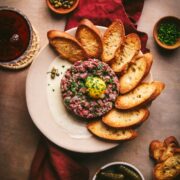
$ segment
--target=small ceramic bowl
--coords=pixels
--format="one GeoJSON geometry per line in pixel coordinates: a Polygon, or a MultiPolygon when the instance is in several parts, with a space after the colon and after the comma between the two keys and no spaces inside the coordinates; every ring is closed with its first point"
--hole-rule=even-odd
{"type": "Polygon", "coordinates": [[[176,43],[172,45],[168,45],[161,42],[158,38],[158,31],[161,23],[168,22],[172,22],[176,24],[178,28],[179,27],[180,29],[180,19],[176,17],[171,16],[167,16],[162,18],[158,21],[157,21],[154,27],[153,34],[153,36],[157,44],[161,47],[168,50],[172,50],[177,48],[180,47],[180,39],[178,39],[176,43]]]}
{"type": "Polygon", "coordinates": [[[70,13],[71,12],[78,6],[79,2],[79,0],[75,0],[75,2],[72,6],[71,8],[67,8],[67,9],[61,7],[59,8],[55,8],[50,2],[50,0],[46,0],[46,2],[51,11],[52,11],[57,14],[61,14],[61,15],[70,13]]]}
{"type": "Polygon", "coordinates": [[[138,173],[141,178],[141,180],[145,180],[145,179],[142,173],[133,165],[126,162],[112,162],[110,163],[109,163],[101,167],[95,174],[92,179],[92,180],[96,180],[97,176],[100,171],[109,167],[112,167],[116,165],[123,165],[130,168],[131,169],[136,172],[137,172],[137,175],[138,173]]]}

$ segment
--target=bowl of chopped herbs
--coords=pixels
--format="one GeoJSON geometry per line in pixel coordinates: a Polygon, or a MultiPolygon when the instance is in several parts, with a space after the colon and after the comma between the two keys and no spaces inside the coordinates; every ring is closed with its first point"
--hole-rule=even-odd
{"type": "Polygon", "coordinates": [[[171,49],[175,49],[179,47],[180,47],[180,19],[176,17],[171,16],[167,16],[162,18],[155,24],[153,32],[153,35],[155,40],[160,47],[171,50],[171,49]]]}
{"type": "Polygon", "coordinates": [[[71,12],[78,6],[79,2],[79,0],[46,0],[46,2],[51,11],[52,11],[57,14],[67,14],[71,12]]]}

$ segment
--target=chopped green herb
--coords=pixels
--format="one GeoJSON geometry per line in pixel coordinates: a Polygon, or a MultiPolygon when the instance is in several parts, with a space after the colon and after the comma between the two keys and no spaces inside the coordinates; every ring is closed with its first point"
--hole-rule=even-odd
{"type": "Polygon", "coordinates": [[[71,82],[70,89],[73,93],[76,93],[77,84],[75,82],[71,82]]]}
{"type": "Polygon", "coordinates": [[[74,94],[76,91],[76,89],[75,88],[71,88],[71,90],[74,94]]]}
{"type": "Polygon", "coordinates": [[[158,39],[163,43],[168,45],[172,45],[176,43],[177,40],[180,36],[180,31],[176,24],[175,24],[172,22],[163,22],[165,23],[161,23],[158,31],[158,39]]]}
{"type": "Polygon", "coordinates": [[[76,88],[77,86],[78,85],[74,82],[71,82],[71,88],[76,88]]]}
{"type": "Polygon", "coordinates": [[[109,74],[108,73],[107,71],[103,71],[103,74],[104,76],[109,74]]]}
{"type": "Polygon", "coordinates": [[[109,83],[113,83],[113,79],[111,78],[106,82],[109,83]]]}
{"type": "Polygon", "coordinates": [[[83,81],[79,81],[79,87],[81,88],[85,87],[85,83],[83,81]]]}
{"type": "Polygon", "coordinates": [[[77,93],[78,96],[82,96],[83,94],[80,92],[77,93]]]}
{"type": "Polygon", "coordinates": [[[67,105],[69,105],[70,101],[69,99],[65,99],[64,103],[67,105]]]}

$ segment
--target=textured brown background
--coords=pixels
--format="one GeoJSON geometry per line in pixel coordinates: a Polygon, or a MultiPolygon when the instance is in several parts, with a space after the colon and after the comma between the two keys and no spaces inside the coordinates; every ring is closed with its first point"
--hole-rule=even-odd
{"type": "MultiPolygon", "coordinates": [[[[150,117],[139,130],[139,136],[133,141],[125,143],[114,149],[102,153],[90,154],[74,154],[74,157],[90,168],[91,177],[97,168],[111,161],[124,161],[129,162],[137,166],[143,173],[146,180],[150,180],[153,164],[148,155],[148,146],[151,140],[156,139],[163,139],[170,135],[174,135],[180,140],[179,126],[180,124],[180,50],[169,52],[160,50],[155,44],[152,35],[153,26],[160,17],[168,15],[174,15],[180,17],[180,13],[179,9],[180,5],[180,0],[146,0],[141,19],[139,22],[139,29],[148,33],[149,37],[148,46],[151,50],[154,56],[154,62],[152,70],[154,79],[162,81],[166,83],[166,88],[163,93],[152,105],[150,109],[151,113],[150,117]]],[[[28,113],[25,97],[25,84],[28,68],[15,72],[0,70],[0,180],[26,180],[28,176],[30,165],[40,137],[40,133],[34,125],[28,113]]],[[[44,0],[0,0],[0,6],[5,5],[15,7],[23,11],[28,16],[32,23],[39,33],[42,47],[47,43],[46,32],[50,29],[59,29],[63,30],[65,21],[64,17],[58,16],[54,16],[47,8],[44,0]]]]}

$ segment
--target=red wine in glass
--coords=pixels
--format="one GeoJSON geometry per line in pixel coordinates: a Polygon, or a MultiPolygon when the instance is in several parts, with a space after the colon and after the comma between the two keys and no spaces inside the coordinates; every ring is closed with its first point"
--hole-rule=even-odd
{"type": "Polygon", "coordinates": [[[28,47],[30,43],[31,35],[31,27],[28,21],[27,20],[23,15],[16,11],[11,9],[6,9],[0,8],[0,62],[5,62],[3,63],[9,62],[15,60],[21,56],[26,50],[28,47]]]}

